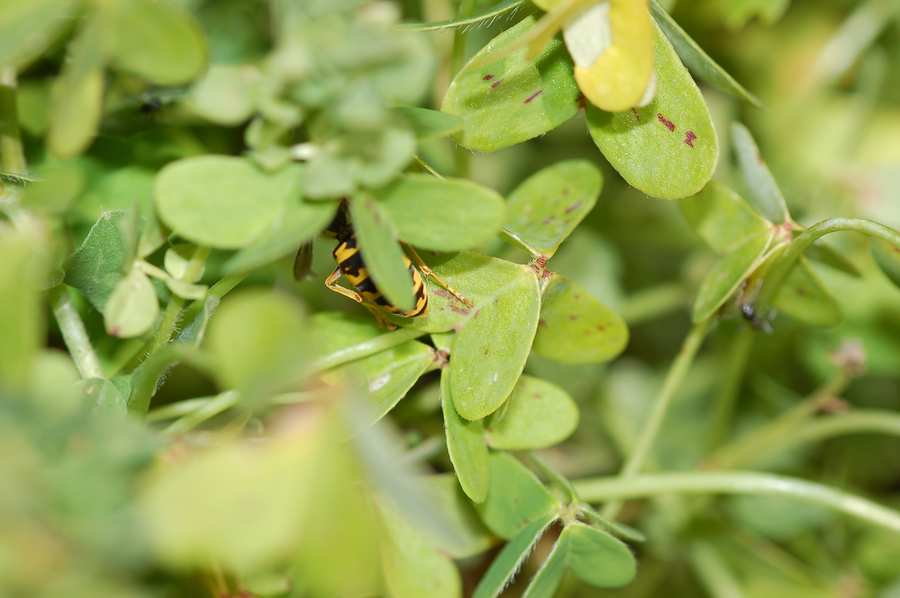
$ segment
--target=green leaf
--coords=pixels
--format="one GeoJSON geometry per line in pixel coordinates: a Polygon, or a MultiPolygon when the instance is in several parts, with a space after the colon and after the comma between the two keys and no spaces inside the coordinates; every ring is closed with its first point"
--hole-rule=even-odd
{"type": "Polygon", "coordinates": [[[490,484],[486,500],[482,503],[474,506],[489,529],[502,538],[511,539],[524,528],[535,521],[547,518],[553,519],[559,506],[556,500],[531,471],[510,455],[505,453],[492,453],[490,457],[490,484]]]}
{"type": "Polygon", "coordinates": [[[77,155],[88,146],[96,134],[101,116],[104,84],[103,71],[106,50],[103,46],[103,24],[95,18],[88,21],[79,34],[69,45],[68,54],[61,73],[54,82],[51,93],[51,115],[48,136],[48,144],[52,152],[60,157],[67,158],[77,155]]]}
{"type": "Polygon", "coordinates": [[[140,269],[135,267],[122,279],[116,284],[103,309],[104,320],[107,333],[113,336],[128,338],[142,335],[152,327],[159,313],[159,307],[155,289],[146,274],[140,269]]]}
{"type": "Polygon", "coordinates": [[[861,272],[855,263],[839,250],[833,247],[822,240],[806,249],[805,256],[811,260],[828,266],[834,269],[854,277],[861,277],[861,272]]]}
{"type": "Polygon", "coordinates": [[[444,99],[442,111],[463,117],[464,129],[457,139],[461,146],[478,151],[495,151],[541,135],[555,128],[577,113],[579,92],[573,76],[573,67],[563,43],[554,38],[534,61],[528,61],[525,56],[528,49],[523,48],[504,58],[479,66],[485,56],[515,42],[532,28],[535,22],[534,17],[527,17],[492,40],[455,76],[444,99]]]}
{"type": "Polygon", "coordinates": [[[594,141],[608,161],[630,185],[652,197],[671,199],[683,198],[699,192],[712,176],[718,156],[718,142],[710,115],[701,93],[662,32],[657,32],[655,71],[657,78],[657,89],[655,99],[645,107],[617,113],[604,112],[592,106],[587,107],[588,128],[594,141]]]}
{"type": "Polygon", "coordinates": [[[773,303],[776,308],[788,315],[807,324],[814,326],[834,326],[840,323],[842,319],[842,312],[836,300],[826,289],[806,258],[802,258],[788,276],[773,303]]]}
{"type": "Polygon", "coordinates": [[[732,29],[737,29],[743,27],[754,17],[760,18],[764,23],[771,25],[780,19],[790,4],[790,0],[736,0],[731,2],[722,3],[718,5],[720,11],[727,26],[732,29]]]}
{"type": "Polygon", "coordinates": [[[509,197],[505,231],[522,244],[532,253],[551,257],[562,243],[593,208],[601,191],[603,183],[602,171],[586,160],[571,160],[556,163],[534,174],[512,191],[509,197]]]}
{"type": "Polygon", "coordinates": [[[692,317],[694,322],[700,322],[712,316],[732,295],[744,279],[752,273],[760,263],[775,233],[768,233],[755,236],[748,239],[732,252],[719,259],[703,280],[694,303],[692,317]]]}
{"type": "Polygon", "coordinates": [[[206,65],[207,57],[206,43],[202,32],[192,16],[174,3],[151,0],[130,0],[126,2],[106,3],[100,6],[109,12],[106,16],[112,46],[110,56],[113,65],[120,69],[131,72],[157,85],[174,85],[186,83],[198,75],[206,65]]]}
{"type": "Polygon", "coordinates": [[[26,1],[6,0],[0,4],[0,64],[21,70],[35,59],[41,56],[70,22],[79,3],[74,0],[30,0],[26,1]]]}
{"type": "Polygon", "coordinates": [[[578,407],[566,391],[555,385],[540,379],[524,375],[519,380],[505,406],[491,416],[487,424],[487,438],[491,448],[509,450],[526,450],[550,447],[564,440],[573,433],[577,426],[579,417],[578,407]]]}
{"type": "Polygon", "coordinates": [[[391,304],[402,310],[411,310],[415,304],[412,276],[405,263],[405,255],[397,240],[397,234],[394,226],[389,217],[377,202],[369,194],[358,194],[350,202],[350,216],[363,258],[369,273],[378,289],[391,304]]]}
{"type": "Polygon", "coordinates": [[[461,131],[463,127],[463,122],[461,118],[444,112],[413,106],[402,106],[394,108],[394,113],[407,121],[418,140],[426,140],[446,137],[461,131]]]}
{"type": "Polygon", "coordinates": [[[563,534],[555,542],[549,554],[543,562],[523,594],[523,598],[553,598],[555,595],[566,569],[566,564],[571,542],[569,537],[563,534]]]}
{"type": "Polygon", "coordinates": [[[131,268],[135,255],[137,242],[134,212],[113,211],[103,213],[90,230],[81,245],[69,259],[65,267],[66,272],[64,282],[80,290],[96,309],[102,312],[113,290],[131,268]]]}
{"type": "Polygon", "coordinates": [[[438,251],[457,251],[479,246],[491,240],[499,231],[502,224],[505,206],[502,198],[492,190],[464,179],[444,179],[422,174],[406,174],[376,193],[382,208],[396,227],[400,239],[418,247],[438,251]]]}
{"type": "Polygon", "coordinates": [[[472,501],[479,503],[484,501],[488,493],[490,468],[488,451],[484,436],[482,421],[467,421],[460,417],[453,405],[449,390],[449,376],[446,369],[441,374],[441,401],[448,453],[460,485],[465,493],[472,501]]]}
{"type": "Polygon", "coordinates": [[[288,200],[284,214],[273,223],[273,229],[248,246],[239,251],[224,264],[223,269],[224,273],[247,272],[296,252],[299,246],[315,238],[333,219],[338,207],[335,202],[312,202],[288,200]]]}
{"type": "Polygon", "coordinates": [[[734,149],[737,156],[739,166],[749,193],[748,198],[757,210],[769,221],[778,224],[788,221],[790,216],[784,197],[777,183],[763,160],[758,148],[749,130],[740,123],[733,123],[731,129],[734,149]]]}
{"type": "Polygon", "coordinates": [[[534,353],[562,363],[578,364],[583,363],[600,363],[610,360],[622,352],[627,344],[629,336],[628,329],[622,317],[600,302],[580,285],[555,273],[544,293],[538,330],[534,344],[534,353]]]}
{"type": "Polygon", "coordinates": [[[296,169],[287,168],[270,175],[259,170],[246,160],[235,157],[207,155],[179,160],[164,167],[157,176],[155,188],[155,200],[160,217],[174,232],[197,244],[222,249],[237,249],[249,246],[267,232],[284,210],[287,201],[299,197],[299,184],[296,169]]]}
{"type": "Polygon", "coordinates": [[[590,527],[579,522],[574,522],[566,526],[560,537],[560,542],[565,538],[570,542],[567,558],[568,564],[575,575],[591,586],[604,588],[621,587],[631,582],[636,575],[636,560],[627,545],[606,532],[590,527]]]}
{"type": "Polygon", "coordinates": [[[459,574],[452,560],[442,554],[430,543],[429,538],[393,510],[382,505],[381,510],[388,533],[388,541],[383,548],[382,559],[386,585],[390,595],[395,598],[418,598],[425,596],[440,598],[456,598],[462,596],[462,585],[459,574]]]}
{"type": "Polygon", "coordinates": [[[514,10],[523,4],[527,0],[503,0],[500,2],[480,9],[470,16],[437,22],[413,23],[406,23],[402,24],[402,28],[414,31],[431,31],[472,25],[495,19],[507,12],[514,10]]]}
{"type": "Polygon", "coordinates": [[[698,194],[679,200],[679,206],[690,227],[716,252],[722,254],[732,251],[751,237],[763,234],[770,228],[768,222],[764,219],[747,204],[742,197],[723,184],[716,181],[710,181],[698,194]]]}
{"type": "Polygon", "coordinates": [[[526,267],[521,267],[519,274],[487,302],[476,302],[473,315],[456,335],[453,350],[453,357],[449,365],[450,389],[454,405],[461,416],[470,420],[480,419],[494,412],[508,398],[524,368],[537,328],[541,301],[539,284],[533,272],[526,267]]]}
{"type": "Polygon", "coordinates": [[[651,4],[652,13],[656,22],[676,51],[681,60],[694,75],[721,91],[742,99],[758,107],[762,106],[759,100],[739,83],[722,67],[711,58],[694,39],[689,36],[657,1],[653,0],[651,4]]]}
{"type": "Polygon", "coordinates": [[[481,522],[471,503],[461,489],[456,476],[453,473],[429,476],[428,481],[433,499],[433,507],[438,510],[457,532],[460,540],[451,545],[436,538],[437,546],[454,558],[461,559],[480,554],[489,548],[495,541],[494,537],[481,522]]]}
{"type": "Polygon", "coordinates": [[[212,320],[206,345],[219,366],[216,370],[221,385],[225,388],[252,387],[267,382],[275,386],[281,377],[289,377],[303,365],[310,353],[307,326],[304,320],[302,307],[293,299],[280,293],[261,290],[247,290],[229,297],[218,310],[217,317],[212,320]]]}
{"type": "Polygon", "coordinates": [[[549,525],[556,519],[555,515],[546,514],[527,525],[514,535],[495,559],[488,570],[479,582],[473,594],[473,598],[496,598],[512,581],[549,525]]]}
{"type": "Polygon", "coordinates": [[[0,224],[0,331],[0,389],[11,390],[25,390],[30,382],[31,370],[43,341],[43,309],[38,290],[37,283],[40,277],[35,275],[35,270],[40,270],[39,264],[35,263],[35,246],[31,239],[0,224]]]}
{"type": "Polygon", "coordinates": [[[218,64],[211,66],[204,76],[192,86],[185,100],[187,108],[194,114],[211,122],[226,126],[238,125],[250,118],[256,108],[258,89],[261,83],[262,75],[257,67],[250,65],[230,65],[218,64]]]}
{"type": "Polygon", "coordinates": [[[888,279],[893,282],[896,286],[900,287],[900,247],[892,245],[886,241],[877,239],[871,239],[871,251],[875,261],[878,266],[888,279]]]}

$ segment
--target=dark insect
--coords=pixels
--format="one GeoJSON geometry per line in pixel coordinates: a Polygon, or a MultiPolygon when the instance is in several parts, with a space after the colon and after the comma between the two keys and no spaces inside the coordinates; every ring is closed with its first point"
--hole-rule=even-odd
{"type": "MultiPolygon", "coordinates": [[[[454,289],[431,270],[418,255],[412,247],[404,244],[404,264],[412,279],[416,303],[412,309],[403,310],[390,303],[379,290],[370,276],[354,232],[343,204],[336,217],[326,230],[326,234],[337,239],[338,243],[332,251],[337,266],[326,279],[324,283],[327,288],[366,307],[380,323],[386,324],[385,313],[402,317],[416,317],[426,313],[428,306],[427,288],[423,277],[428,277],[468,307],[472,307],[472,303],[454,289]],[[354,288],[342,287],[337,281],[343,276],[354,288]]],[[[311,242],[300,247],[294,262],[294,274],[296,279],[301,279],[308,273],[311,256],[311,242]]]]}
{"type": "Polygon", "coordinates": [[[143,114],[149,115],[158,112],[163,106],[163,99],[157,95],[149,93],[145,93],[140,97],[139,111],[143,114]]]}

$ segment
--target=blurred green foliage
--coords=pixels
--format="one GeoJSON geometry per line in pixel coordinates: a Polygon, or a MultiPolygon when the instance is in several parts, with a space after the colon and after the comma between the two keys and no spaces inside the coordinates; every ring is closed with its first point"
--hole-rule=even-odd
{"type": "MultiPolygon", "coordinates": [[[[501,0],[0,0],[0,547],[0,595],[9,596],[419,597],[424,596],[898,596],[900,588],[900,142],[900,9],[893,0],[637,2],[656,21],[654,95],[633,109],[611,114],[589,104],[576,81],[567,39],[555,33],[592,2],[501,0]],[[427,293],[427,313],[407,318],[339,297],[321,284],[336,265],[332,250],[348,218],[373,288],[392,305],[407,311],[427,293]],[[720,472],[735,483],[693,496],[654,484],[661,471],[679,471],[698,484],[720,472]],[[621,494],[590,494],[592,482],[621,494]],[[652,498],[619,504],[614,497],[652,498]],[[410,267],[426,281],[419,291],[410,267]]],[[[619,19],[621,2],[605,5],[619,19]]]]}

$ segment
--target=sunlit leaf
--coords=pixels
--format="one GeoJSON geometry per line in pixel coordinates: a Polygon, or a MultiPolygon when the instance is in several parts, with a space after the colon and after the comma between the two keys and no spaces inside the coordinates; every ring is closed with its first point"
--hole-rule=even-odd
{"type": "Polygon", "coordinates": [[[541,300],[537,277],[528,269],[522,266],[517,277],[488,301],[476,302],[473,315],[457,334],[454,341],[453,356],[449,366],[451,393],[454,405],[461,416],[470,420],[480,419],[495,411],[509,396],[524,368],[537,328],[541,300]]]}
{"type": "Polygon", "coordinates": [[[572,72],[572,65],[561,41],[552,40],[536,60],[530,61],[525,58],[526,48],[522,49],[498,61],[479,66],[480,58],[508,44],[514,43],[534,26],[534,19],[529,17],[502,33],[489,43],[456,75],[445,96],[442,111],[463,117],[464,129],[457,139],[462,146],[478,151],[495,151],[546,133],[575,115],[579,93],[572,72]]]}
{"type": "Polygon", "coordinates": [[[557,274],[553,276],[544,293],[538,329],[534,344],[534,351],[539,355],[564,363],[600,363],[614,358],[626,347],[629,335],[627,326],[621,317],[596,299],[577,283],[557,274]]]}
{"type": "Polygon", "coordinates": [[[483,503],[476,505],[476,509],[489,529],[501,537],[510,539],[531,523],[553,515],[558,506],[557,501],[533,474],[515,458],[505,453],[493,453],[490,457],[490,483],[487,498],[483,503]]]}
{"type": "Polygon", "coordinates": [[[575,429],[578,423],[579,415],[578,407],[570,396],[562,389],[555,385],[540,379],[525,375],[520,378],[512,394],[503,408],[492,415],[486,425],[487,438],[491,448],[509,450],[522,450],[544,448],[554,445],[566,439],[575,429]]]}
{"type": "Polygon", "coordinates": [[[718,142],[707,106],[699,90],[664,35],[657,31],[655,71],[657,76],[657,88],[654,100],[647,106],[617,113],[604,112],[590,105],[587,110],[588,128],[594,141],[609,162],[629,184],[652,197],[675,199],[689,196],[700,191],[712,176],[718,155],[718,142]]]}
{"type": "Polygon", "coordinates": [[[72,0],[32,0],[24,1],[8,0],[0,3],[0,64],[17,67],[27,66],[30,62],[39,57],[69,23],[79,2],[72,0]]]}
{"type": "Polygon", "coordinates": [[[751,237],[765,233],[769,228],[769,224],[746,203],[742,197],[723,184],[717,181],[710,181],[699,193],[679,201],[679,207],[692,229],[717,253],[727,253],[733,250],[751,237]]]}
{"type": "Polygon", "coordinates": [[[459,179],[440,179],[430,175],[410,174],[401,177],[388,186],[378,191],[376,195],[381,206],[397,229],[398,238],[415,246],[436,251],[456,251],[476,247],[487,242],[497,234],[503,221],[504,202],[496,192],[470,181],[459,179]]]}
{"type": "Polygon", "coordinates": [[[441,400],[448,453],[461,487],[468,497],[476,503],[483,502],[488,492],[490,470],[487,445],[485,441],[482,421],[468,421],[459,416],[453,404],[449,389],[449,374],[445,369],[441,377],[441,400]]]}
{"type": "Polygon", "coordinates": [[[285,208],[287,198],[300,196],[296,170],[289,168],[270,175],[259,170],[246,160],[235,157],[207,155],[172,162],[162,169],[157,176],[155,191],[156,206],[163,222],[181,236],[198,244],[225,249],[236,249],[250,245],[268,231],[285,208]]]}
{"type": "Polygon", "coordinates": [[[582,160],[573,160],[557,163],[534,174],[513,190],[509,197],[505,230],[532,252],[550,257],[581,221],[593,208],[602,189],[603,177],[599,169],[589,162],[582,160]]]}

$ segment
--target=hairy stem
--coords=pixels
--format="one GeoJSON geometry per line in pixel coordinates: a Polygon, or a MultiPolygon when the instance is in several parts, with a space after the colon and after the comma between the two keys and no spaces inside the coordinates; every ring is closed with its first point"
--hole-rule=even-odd
{"type": "MultiPolygon", "coordinates": [[[[662,387],[654,402],[653,408],[620,474],[620,478],[627,479],[640,471],[657,437],[675,394],[681,385],[706,334],[709,319],[694,325],[686,338],[678,355],[670,368],[662,387]]],[[[614,501],[607,504],[600,513],[605,519],[614,519],[621,507],[621,502],[614,501]]]]}
{"type": "Polygon", "coordinates": [[[72,301],[67,289],[63,284],[50,291],[50,300],[53,313],[61,332],[65,344],[80,374],[83,379],[96,378],[105,378],[99,361],[94,351],[82,320],[72,301]]]}
{"type": "Polygon", "coordinates": [[[583,500],[594,502],[658,496],[673,494],[744,494],[784,496],[834,509],[868,522],[900,533],[900,513],[863,498],[819,484],[785,476],[748,472],[680,472],[638,475],[628,478],[593,478],[574,482],[575,489],[583,500]]]}

